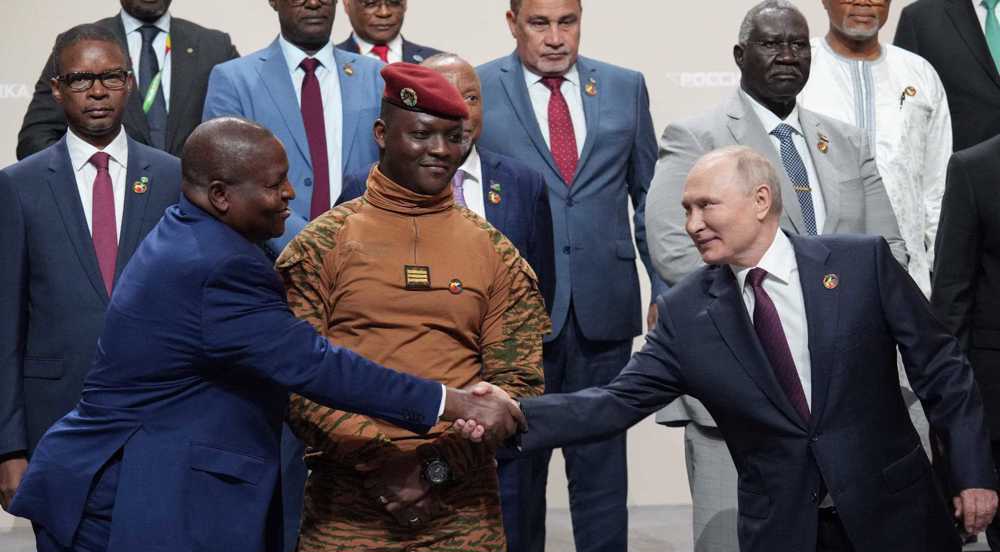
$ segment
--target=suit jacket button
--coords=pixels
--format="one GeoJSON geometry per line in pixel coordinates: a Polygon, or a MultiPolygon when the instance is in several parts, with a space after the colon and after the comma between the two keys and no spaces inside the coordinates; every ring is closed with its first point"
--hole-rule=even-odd
{"type": "Polygon", "coordinates": [[[818,493],[819,492],[813,491],[811,494],[810,498],[811,502],[815,504],[818,503],[819,498],[818,493]]]}
{"type": "Polygon", "coordinates": [[[309,187],[311,187],[313,183],[311,178],[306,178],[304,181],[304,186],[309,187]]]}

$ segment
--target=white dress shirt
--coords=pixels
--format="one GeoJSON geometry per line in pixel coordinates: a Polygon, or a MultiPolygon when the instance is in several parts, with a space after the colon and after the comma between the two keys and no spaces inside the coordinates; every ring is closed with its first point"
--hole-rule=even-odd
{"type": "MultiPolygon", "coordinates": [[[[395,38],[386,44],[388,47],[387,57],[388,63],[394,63],[403,61],[403,41],[401,35],[397,34],[395,38]]],[[[359,37],[355,32],[351,34],[360,51],[364,55],[380,61],[382,61],[380,57],[371,50],[376,45],[359,37]]]]}
{"type": "Polygon", "coordinates": [[[463,197],[467,207],[481,217],[486,218],[482,184],[483,176],[481,160],[476,147],[474,145],[462,166],[460,166],[456,174],[462,174],[463,178],[463,197]]]}
{"type": "Polygon", "coordinates": [[[338,68],[332,43],[328,43],[311,57],[280,35],[279,43],[288,67],[297,102],[301,108],[301,94],[305,71],[300,66],[301,62],[308,57],[316,58],[320,63],[315,72],[320,87],[322,98],[329,170],[330,198],[331,208],[339,197],[342,189],[342,135],[343,121],[341,93],[338,68]]]}
{"type": "MultiPolygon", "coordinates": [[[[783,231],[778,230],[772,243],[756,266],[766,271],[767,275],[763,282],[763,288],[774,304],[793,360],[800,379],[807,403],[811,410],[811,361],[809,353],[809,342],[808,327],[803,295],[795,253],[790,241],[783,231]]],[[[753,267],[742,267],[735,265],[729,265],[735,275],[749,316],[752,321],[755,305],[755,297],[753,289],[747,282],[748,274],[753,267]]]]}
{"type": "MultiPolygon", "coordinates": [[[[987,15],[987,7],[984,5],[983,0],[971,0],[974,7],[977,18],[980,24],[980,28],[985,32],[986,19],[987,15]]],[[[996,16],[1000,21],[1000,3],[993,9],[996,16]]]]}
{"type": "MultiPolygon", "coordinates": [[[[582,154],[587,132],[586,122],[582,99],[582,90],[579,73],[575,63],[564,76],[564,81],[560,89],[568,106],[573,125],[578,154],[582,154]]],[[[542,77],[532,72],[524,66],[524,75],[533,110],[540,129],[547,145],[551,148],[549,132],[548,108],[551,91],[542,81],[542,77]]]]}
{"type": "MultiPolygon", "coordinates": [[[[161,30],[154,39],[153,48],[157,56],[158,66],[161,70],[161,87],[168,113],[170,108],[171,56],[166,55],[167,36],[169,35],[171,19],[169,13],[164,13],[153,25],[161,30]]],[[[142,38],[139,28],[146,24],[130,15],[123,10],[120,14],[126,36],[129,54],[132,61],[132,68],[137,84],[139,83],[139,76],[140,58],[142,50],[142,38]]]]}
{"type": "Polygon", "coordinates": [[[797,100],[802,107],[861,128],[866,131],[874,150],[877,166],[909,254],[908,272],[928,298],[931,290],[930,274],[948,164],[952,151],[952,124],[945,90],[935,69],[924,59],[910,52],[892,45],[882,45],[880,56],[874,60],[847,59],[833,51],[825,38],[817,37],[812,40],[812,65],[809,81],[797,100]]]}
{"type": "MultiPolygon", "coordinates": [[[[770,133],[782,123],[787,124],[794,129],[792,141],[807,171],[814,210],[817,233],[822,235],[826,216],[825,204],[820,183],[811,158],[809,146],[806,141],[799,118],[798,106],[796,105],[787,117],[783,120],[758,102],[741,89],[740,94],[749,102],[773,145],[780,161],[780,140],[770,133]]],[[[774,168],[786,174],[783,165],[774,168]]]]}
{"type": "Polygon", "coordinates": [[[77,136],[70,129],[67,133],[67,147],[88,229],[92,235],[93,188],[97,173],[96,167],[90,163],[90,158],[99,151],[103,151],[109,154],[110,158],[108,169],[112,181],[115,210],[116,232],[120,236],[124,207],[124,197],[127,190],[126,184],[128,151],[126,134],[122,129],[106,148],[100,150],[77,136]]]}

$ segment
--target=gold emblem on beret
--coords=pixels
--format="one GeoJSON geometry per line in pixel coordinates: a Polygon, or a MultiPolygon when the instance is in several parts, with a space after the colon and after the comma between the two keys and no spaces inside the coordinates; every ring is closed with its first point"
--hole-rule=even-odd
{"type": "Polygon", "coordinates": [[[411,88],[403,88],[400,92],[400,98],[404,105],[411,108],[415,107],[418,103],[418,97],[416,91],[411,88]]]}

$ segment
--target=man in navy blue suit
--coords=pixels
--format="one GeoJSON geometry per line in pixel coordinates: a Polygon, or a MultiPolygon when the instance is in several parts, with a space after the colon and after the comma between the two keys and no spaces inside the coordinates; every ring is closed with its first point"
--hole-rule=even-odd
{"type": "Polygon", "coordinates": [[[0,172],[0,505],[6,506],[18,485],[34,447],[49,426],[73,408],[80,395],[82,382],[92,360],[111,293],[138,244],[179,196],[180,168],[177,158],[137,142],[123,132],[122,120],[135,85],[128,58],[115,34],[98,24],[76,26],[59,37],[53,55],[56,77],[50,81],[52,93],[70,127],[60,141],[0,172]]]}
{"type": "Polygon", "coordinates": [[[378,150],[370,131],[378,116],[384,83],[379,73],[381,63],[358,54],[336,49],[331,41],[336,2],[309,0],[270,0],[270,5],[277,12],[281,33],[267,48],[217,66],[210,76],[203,120],[224,116],[244,117],[259,123],[273,132],[285,146],[290,165],[289,178],[296,192],[284,234],[266,242],[265,247],[275,258],[308,222],[331,207],[340,195],[343,175],[366,170],[378,159],[378,150]]]}
{"type": "Polygon", "coordinates": [[[349,18],[353,32],[347,39],[337,45],[337,48],[379,59],[384,63],[406,62],[418,64],[440,52],[436,49],[411,42],[402,36],[401,32],[407,8],[407,0],[343,0],[344,9],[349,18]]]}
{"type": "Polygon", "coordinates": [[[329,342],[289,311],[282,282],[257,243],[282,233],[294,192],[287,178],[288,164],[281,143],[265,128],[242,119],[225,118],[203,124],[191,134],[183,158],[183,196],[140,245],[113,295],[94,365],[85,382],[81,401],[44,436],[9,511],[34,521],[40,552],[73,551],[131,552],[140,550],[273,551],[283,546],[279,454],[282,423],[290,389],[324,405],[372,415],[416,432],[426,431],[440,419],[472,418],[495,439],[513,433],[520,415],[514,403],[502,400],[480,401],[469,393],[386,369],[329,342]]]}
{"type": "MultiPolygon", "coordinates": [[[[545,346],[546,393],[569,392],[610,382],[627,362],[634,337],[642,332],[642,309],[636,265],[636,246],[653,284],[654,297],[664,290],[649,261],[645,237],[644,201],[654,170],[657,149],[644,77],[639,73],[578,55],[582,13],[581,0],[512,0],[506,21],[518,45],[515,52],[479,67],[485,110],[481,147],[523,161],[545,177],[553,221],[556,287],[551,309],[553,330],[545,346]],[[630,197],[634,210],[635,244],[628,215],[630,197]]],[[[627,549],[627,471],[625,434],[597,442],[564,448],[576,547],[580,552],[619,551],[627,549]]],[[[545,488],[551,451],[543,451],[531,460],[532,469],[525,472],[531,491],[523,494],[525,550],[540,551],[544,548],[545,488]]]]}
{"type": "Polygon", "coordinates": [[[897,346],[912,386],[949,453],[955,515],[966,533],[982,531],[997,511],[996,479],[981,403],[971,368],[954,336],[936,319],[919,288],[895,260],[884,238],[858,235],[796,236],[780,231],[781,204],[780,179],[765,157],[744,146],[732,146],[707,154],[690,170],[683,196],[687,230],[706,264],[659,298],[659,320],[645,344],[617,378],[605,387],[521,401],[529,426],[520,443],[529,451],[617,434],[684,393],[700,399],[717,422],[739,471],[739,545],[743,552],[917,550],[931,552],[958,552],[962,544],[901,396],[896,361],[897,346]]]}

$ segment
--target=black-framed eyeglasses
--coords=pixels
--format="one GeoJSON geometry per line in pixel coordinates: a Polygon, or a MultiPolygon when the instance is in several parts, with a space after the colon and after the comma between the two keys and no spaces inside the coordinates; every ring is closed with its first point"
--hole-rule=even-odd
{"type": "Polygon", "coordinates": [[[381,6],[384,6],[393,9],[397,9],[401,7],[404,1],[405,0],[359,0],[358,3],[364,10],[372,11],[381,6]]]}
{"type": "Polygon", "coordinates": [[[132,71],[121,69],[117,69],[98,74],[87,72],[75,72],[57,76],[54,78],[73,92],[84,92],[89,90],[97,79],[101,81],[103,87],[109,90],[119,90],[125,88],[132,71]]]}
{"type": "MultiPolygon", "coordinates": [[[[286,0],[287,4],[292,7],[301,7],[310,1],[308,0],[286,0]]],[[[336,0],[318,0],[319,3],[325,5],[336,4],[336,0]]]]}
{"type": "Polygon", "coordinates": [[[800,55],[811,50],[811,43],[807,40],[793,40],[789,41],[771,40],[763,40],[759,41],[749,41],[749,44],[758,45],[761,49],[770,54],[777,54],[787,47],[796,55],[800,55]]]}

